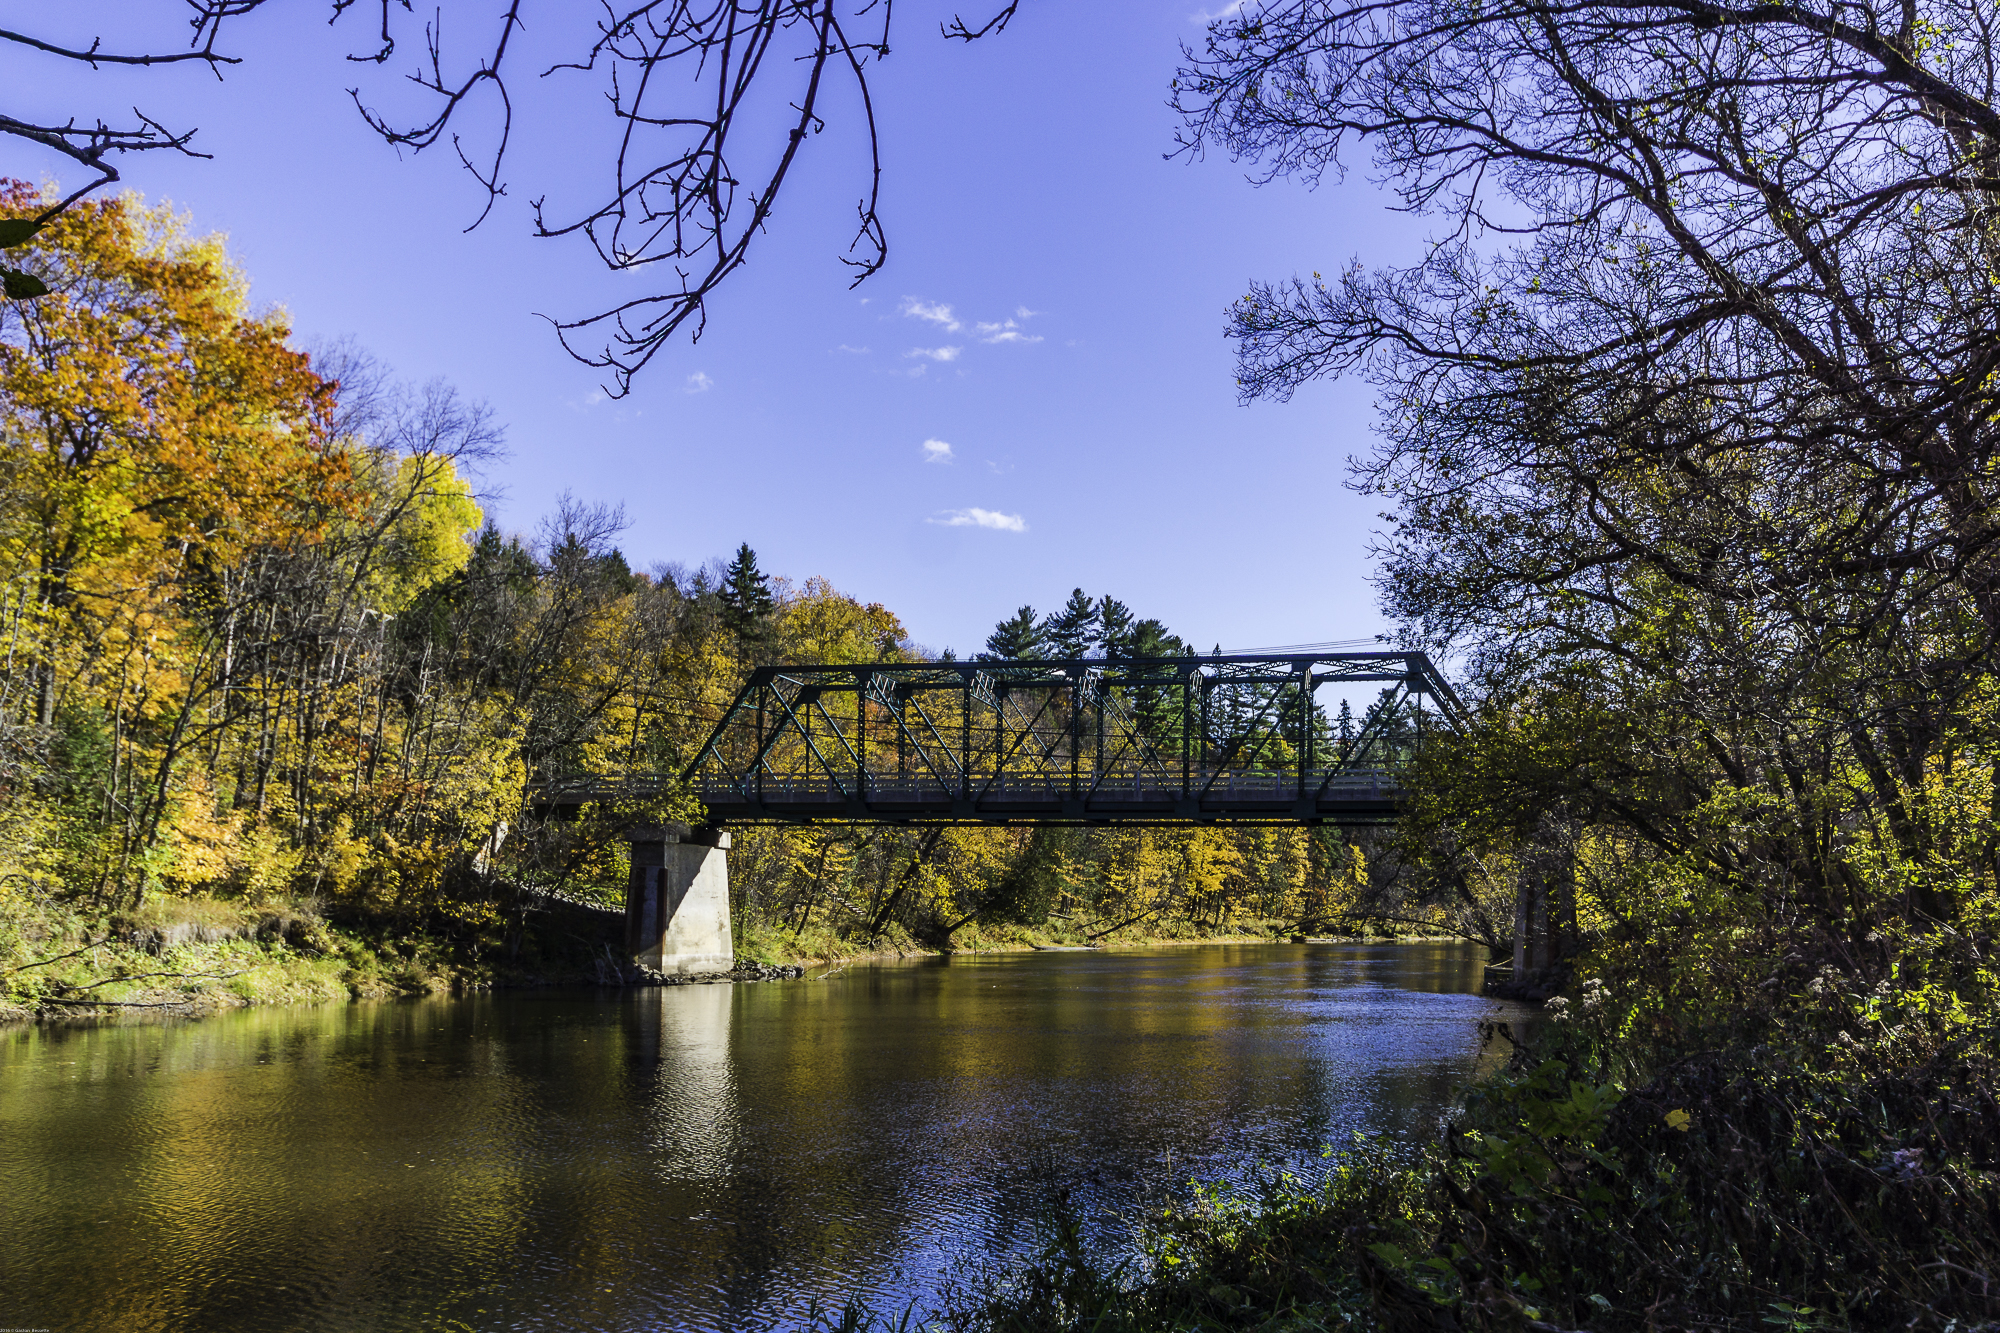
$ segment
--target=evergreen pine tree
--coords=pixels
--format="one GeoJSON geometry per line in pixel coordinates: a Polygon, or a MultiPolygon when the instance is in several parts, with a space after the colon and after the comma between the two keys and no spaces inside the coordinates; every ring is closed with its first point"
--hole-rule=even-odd
{"type": "Polygon", "coordinates": [[[1053,656],[1067,658],[1085,657],[1098,642],[1100,619],[1097,603],[1080,588],[1076,588],[1061,611],[1050,615],[1042,627],[1044,639],[1053,656]]]}
{"type": "Polygon", "coordinates": [[[1128,655],[1135,621],[1128,606],[1106,594],[1098,604],[1099,634],[1103,655],[1110,659],[1128,655]]]}
{"type": "Polygon", "coordinates": [[[1032,605],[1022,605],[1012,618],[1000,622],[986,640],[986,652],[981,656],[990,659],[1015,660],[1041,657],[1045,645],[1040,620],[1032,605]]]}
{"type": "Polygon", "coordinates": [[[647,581],[645,577],[632,571],[621,550],[614,547],[596,559],[597,574],[616,596],[630,594],[647,581]]]}
{"type": "MultiPolygon", "coordinates": [[[[1131,689],[1130,696],[1141,734],[1164,754],[1177,750],[1180,727],[1179,705],[1161,686],[1138,686],[1131,689]]],[[[1142,659],[1178,656],[1185,646],[1178,637],[1169,633],[1159,619],[1148,618],[1133,624],[1128,635],[1126,656],[1142,659]]]]}
{"type": "Polygon", "coordinates": [[[1148,618],[1135,623],[1129,634],[1130,656],[1140,658],[1171,657],[1181,655],[1184,645],[1178,637],[1169,633],[1163,623],[1156,619],[1148,618]]]}

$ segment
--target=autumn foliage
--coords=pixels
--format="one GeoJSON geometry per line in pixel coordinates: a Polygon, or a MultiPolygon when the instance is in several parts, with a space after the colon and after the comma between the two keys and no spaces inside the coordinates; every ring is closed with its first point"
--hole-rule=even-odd
{"type": "MultiPolygon", "coordinates": [[[[856,662],[920,656],[894,614],[813,579],[767,577],[746,545],[730,565],[634,572],[615,544],[621,515],[562,498],[533,534],[507,535],[485,521],[469,476],[501,439],[487,413],[444,386],[400,387],[372,360],[344,345],[300,351],[281,312],[257,309],[218,237],[194,235],[182,216],[126,197],[74,206],[10,256],[48,284],[48,296],[0,304],[0,899],[42,894],[127,912],[163,894],[289,904],[513,943],[555,898],[619,901],[630,826],[699,813],[672,781],[753,666],[766,661],[856,662]],[[546,784],[579,775],[626,780],[649,795],[556,819],[534,797],[546,784]]],[[[1339,836],[1301,830],[900,830],[832,826],[739,832],[733,876],[747,939],[847,946],[890,937],[944,944],[962,930],[1057,929],[1081,938],[1336,921],[1368,884],[1367,861],[1339,836]]],[[[25,217],[44,207],[43,192],[15,182],[0,189],[0,216],[25,217]]]]}

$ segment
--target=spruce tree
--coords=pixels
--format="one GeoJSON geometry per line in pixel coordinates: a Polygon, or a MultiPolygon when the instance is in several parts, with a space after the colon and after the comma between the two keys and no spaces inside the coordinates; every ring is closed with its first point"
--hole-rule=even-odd
{"type": "Polygon", "coordinates": [[[754,663],[765,661],[775,654],[778,646],[774,619],[776,603],[767,578],[758,568],[755,552],[746,542],[742,544],[728,568],[718,595],[724,624],[737,638],[740,651],[754,663]]]}
{"type": "Polygon", "coordinates": [[[775,613],[776,605],[766,577],[758,568],[755,552],[746,542],[741,545],[726,573],[720,593],[725,622],[735,632],[742,634],[775,613]]]}
{"type": "Polygon", "coordinates": [[[986,650],[981,656],[988,659],[1016,660],[1042,657],[1044,642],[1040,618],[1031,605],[1022,605],[1014,616],[999,623],[986,642],[986,650]]]}
{"type": "Polygon", "coordinates": [[[1043,625],[1043,637],[1052,655],[1064,658],[1085,657],[1097,643],[1100,623],[1097,603],[1080,588],[1075,588],[1061,611],[1050,615],[1043,625]]]}

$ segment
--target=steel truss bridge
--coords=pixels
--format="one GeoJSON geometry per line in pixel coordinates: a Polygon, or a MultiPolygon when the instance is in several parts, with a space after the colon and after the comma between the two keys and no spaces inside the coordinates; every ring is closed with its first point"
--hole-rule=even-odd
{"type": "Polygon", "coordinates": [[[1392,822],[1401,800],[1400,773],[1432,727],[1457,727],[1464,710],[1450,686],[1422,653],[1329,652],[1312,654],[779,666],[756,669],[683,775],[716,824],[822,821],[889,823],[1189,824],[1379,823],[1392,822]],[[1378,683],[1382,693],[1342,728],[1316,699],[1319,690],[1378,683]]]}

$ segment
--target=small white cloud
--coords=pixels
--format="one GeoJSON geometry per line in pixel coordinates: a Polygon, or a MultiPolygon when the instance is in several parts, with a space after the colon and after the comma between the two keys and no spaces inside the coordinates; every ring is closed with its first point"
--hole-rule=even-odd
{"type": "Polygon", "coordinates": [[[1017,319],[1026,320],[1035,316],[1043,312],[1036,312],[1023,305],[1017,307],[1015,314],[1017,319]]]}
{"type": "Polygon", "coordinates": [[[1028,335],[1022,332],[1013,318],[1000,323],[979,322],[974,328],[981,341],[991,344],[1017,343],[1026,344],[1037,343],[1043,340],[1040,335],[1028,335]]]}
{"type": "Polygon", "coordinates": [[[687,376],[685,381],[684,392],[690,394],[704,393],[714,387],[714,381],[703,372],[698,371],[687,376]]]}
{"type": "Polygon", "coordinates": [[[1024,518],[1019,515],[1011,515],[976,507],[945,511],[943,516],[926,519],[927,523],[943,526],[960,527],[974,527],[1019,533],[1027,530],[1024,518]]]}
{"type": "Polygon", "coordinates": [[[905,297],[899,309],[903,315],[920,319],[936,324],[947,332],[956,332],[962,327],[961,322],[956,318],[950,305],[927,303],[915,297],[905,297]]]}
{"type": "Polygon", "coordinates": [[[957,360],[963,349],[957,346],[944,346],[935,348],[913,348],[904,354],[909,358],[920,358],[943,363],[948,363],[957,360]]]}
{"type": "Polygon", "coordinates": [[[1203,10],[1189,16],[1189,21],[1200,26],[1205,26],[1219,19],[1239,14],[1244,8],[1245,0],[1231,0],[1213,11],[1203,10]]]}
{"type": "Polygon", "coordinates": [[[951,463],[955,457],[952,446],[947,442],[933,438],[924,440],[922,447],[925,463],[951,463]]]}
{"type": "Polygon", "coordinates": [[[867,355],[872,350],[867,346],[857,347],[844,344],[840,344],[833,350],[837,352],[855,355],[867,355]]]}

